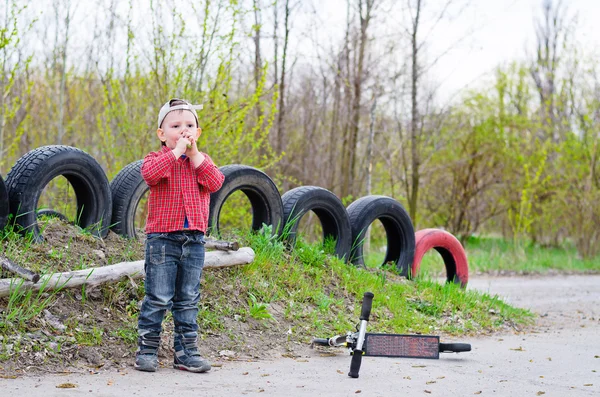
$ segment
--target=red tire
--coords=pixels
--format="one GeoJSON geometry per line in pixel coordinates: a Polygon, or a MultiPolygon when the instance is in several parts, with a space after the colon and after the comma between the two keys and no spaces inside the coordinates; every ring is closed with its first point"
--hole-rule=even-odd
{"type": "Polygon", "coordinates": [[[422,258],[427,251],[433,248],[442,256],[446,268],[447,276],[447,281],[460,284],[462,288],[466,288],[468,280],[468,265],[466,253],[462,245],[451,233],[438,229],[429,228],[417,231],[415,235],[416,248],[413,263],[411,269],[411,275],[413,278],[418,275],[422,258]]]}

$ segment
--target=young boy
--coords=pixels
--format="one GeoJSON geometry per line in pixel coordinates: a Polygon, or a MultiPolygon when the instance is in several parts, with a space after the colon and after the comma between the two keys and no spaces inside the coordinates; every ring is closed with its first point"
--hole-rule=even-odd
{"type": "Polygon", "coordinates": [[[197,346],[198,327],[197,322],[198,304],[200,297],[200,281],[205,257],[204,236],[208,222],[210,193],[217,191],[223,183],[224,176],[214,164],[207,154],[198,151],[196,142],[201,133],[195,106],[183,100],[172,99],[159,110],[157,135],[162,143],[162,150],[148,154],[144,159],[141,171],[142,176],[150,188],[146,229],[147,236],[145,258],[145,294],[138,322],[138,347],[135,360],[135,369],[152,372],[158,369],[157,353],[159,346],[163,319],[167,310],[171,310],[174,322],[174,368],[196,372],[205,372],[211,369],[210,363],[199,354],[197,346]]]}

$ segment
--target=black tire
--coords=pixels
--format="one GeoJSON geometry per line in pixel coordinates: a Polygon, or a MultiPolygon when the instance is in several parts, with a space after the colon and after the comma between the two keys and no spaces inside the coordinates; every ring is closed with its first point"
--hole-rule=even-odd
{"type": "Polygon", "coordinates": [[[5,228],[9,213],[9,209],[8,192],[4,180],[0,174],[0,230],[5,228]]]}
{"type": "Polygon", "coordinates": [[[257,231],[261,229],[263,224],[272,225],[272,235],[278,235],[283,225],[283,206],[280,193],[271,178],[263,172],[255,168],[244,165],[235,164],[220,167],[220,171],[224,174],[225,179],[220,190],[211,194],[210,201],[209,226],[209,230],[207,234],[220,234],[219,219],[221,210],[224,203],[230,195],[239,190],[243,192],[249,200],[251,205],[253,217],[252,224],[252,230],[257,231]]]}
{"type": "Polygon", "coordinates": [[[105,237],[108,232],[111,218],[112,203],[109,184],[106,175],[99,163],[87,153],[74,147],[59,145],[53,145],[37,148],[27,153],[18,160],[7,175],[6,183],[8,187],[10,212],[15,216],[15,222],[22,227],[22,234],[31,232],[36,243],[44,240],[39,229],[36,218],[38,200],[45,186],[57,176],[64,176],[72,186],[76,196],[77,204],[77,216],[75,222],[80,227],[88,230],[93,234],[100,237],[105,237]]]}
{"type": "Polygon", "coordinates": [[[39,218],[43,216],[51,218],[57,218],[67,223],[70,223],[70,220],[63,214],[55,210],[51,209],[42,209],[37,211],[37,218],[39,218]]]}
{"type": "Polygon", "coordinates": [[[439,343],[439,352],[444,353],[449,353],[456,352],[454,353],[463,352],[467,352],[471,351],[471,346],[470,344],[460,343],[439,343]]]}
{"type": "Polygon", "coordinates": [[[312,345],[315,345],[329,347],[329,340],[325,338],[314,338],[312,341],[312,345]]]}
{"type": "Polygon", "coordinates": [[[141,167],[144,160],[137,160],[124,167],[115,177],[110,183],[110,187],[112,195],[113,207],[111,223],[111,230],[119,235],[130,238],[138,238],[135,228],[135,217],[137,209],[142,198],[148,191],[149,187],[141,175],[141,167]]]}
{"type": "Polygon", "coordinates": [[[407,212],[399,202],[392,198],[384,196],[370,195],[361,198],[350,204],[347,208],[352,230],[352,247],[350,255],[351,262],[357,266],[364,267],[363,250],[363,241],[365,232],[371,223],[378,219],[383,225],[386,231],[387,247],[384,263],[394,263],[400,275],[408,277],[415,251],[415,234],[412,222],[407,212]]]}
{"type": "Polygon", "coordinates": [[[282,196],[283,210],[283,218],[285,222],[284,232],[288,234],[287,240],[291,247],[295,244],[297,231],[300,220],[307,212],[312,211],[316,214],[322,226],[323,234],[323,238],[332,237],[336,239],[335,254],[340,258],[348,258],[350,253],[352,238],[349,218],[346,209],[340,199],[334,194],[328,190],[317,186],[305,186],[295,188],[287,192],[282,196]]]}

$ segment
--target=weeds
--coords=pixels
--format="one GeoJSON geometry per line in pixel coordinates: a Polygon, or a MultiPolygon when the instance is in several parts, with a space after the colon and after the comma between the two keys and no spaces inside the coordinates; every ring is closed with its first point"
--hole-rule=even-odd
{"type": "MultiPolygon", "coordinates": [[[[264,226],[260,231],[247,233],[240,237],[240,245],[253,247],[256,254],[254,262],[248,265],[230,268],[206,268],[202,282],[202,299],[199,306],[198,323],[203,340],[212,335],[228,335],[230,348],[245,346],[243,338],[252,338],[251,334],[240,334],[236,324],[257,332],[281,335],[283,341],[307,342],[313,337],[343,333],[353,328],[360,314],[360,301],[365,290],[375,293],[370,328],[375,332],[452,334],[457,335],[484,331],[489,332],[509,324],[529,324],[533,316],[527,311],[509,306],[496,297],[464,290],[453,284],[442,283],[423,277],[416,281],[409,281],[399,276],[393,266],[382,266],[376,269],[355,267],[333,256],[335,239],[325,239],[324,243],[308,244],[299,236],[294,250],[288,250],[280,237],[272,235],[272,228],[264,226]],[[258,324],[249,320],[259,320],[258,324]]],[[[83,303],[72,310],[86,311],[67,325],[67,332],[71,333],[77,344],[92,346],[107,344],[107,340],[119,341],[127,345],[133,350],[137,339],[136,325],[140,302],[144,295],[143,283],[125,279],[99,287],[100,294],[81,289],[83,303]],[[87,310],[101,305],[106,318],[101,324],[87,314],[87,310]],[[85,324],[79,325],[77,318],[85,320],[85,324]]],[[[36,317],[45,309],[59,303],[56,293],[34,293],[16,288],[0,313],[0,335],[12,335],[35,327],[36,317]]],[[[42,248],[4,230],[1,241],[4,247],[14,253],[19,252],[25,245],[47,256],[48,247],[42,248]]],[[[81,262],[85,255],[80,255],[75,266],[86,267],[90,262],[81,262]]],[[[172,317],[169,312],[164,323],[172,327],[172,317]]],[[[5,350],[0,350],[1,357],[9,357],[5,350]]],[[[19,347],[12,343],[12,353],[19,347]]],[[[78,238],[73,238],[69,243],[75,244],[78,238]]],[[[120,247],[129,247],[130,241],[120,247]]]]}
{"type": "Polygon", "coordinates": [[[6,329],[14,327],[20,329],[26,326],[30,321],[41,313],[49,304],[55,300],[55,296],[59,292],[60,288],[48,294],[43,292],[49,282],[49,278],[44,278],[40,290],[35,292],[30,289],[23,289],[24,280],[11,281],[11,292],[8,298],[7,307],[3,311],[0,317],[0,329],[6,329]]]}
{"type": "Polygon", "coordinates": [[[111,335],[120,339],[126,343],[132,345],[136,344],[138,339],[138,335],[137,328],[133,327],[123,327],[117,329],[111,333],[111,335]]]}
{"type": "Polygon", "coordinates": [[[76,341],[79,345],[92,346],[100,345],[102,341],[102,338],[104,334],[104,330],[98,327],[94,326],[89,330],[83,330],[76,328],[74,333],[76,341]]]}
{"type": "Polygon", "coordinates": [[[272,318],[271,314],[268,311],[268,306],[261,302],[259,302],[255,295],[251,293],[247,293],[249,297],[247,301],[249,308],[249,315],[253,318],[259,320],[264,319],[268,319],[272,318]]]}

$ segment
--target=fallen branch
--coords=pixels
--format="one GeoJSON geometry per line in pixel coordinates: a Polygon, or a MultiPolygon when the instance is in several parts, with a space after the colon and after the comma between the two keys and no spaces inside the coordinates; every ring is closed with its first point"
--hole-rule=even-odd
{"type": "MultiPolygon", "coordinates": [[[[42,276],[39,283],[35,283],[12,278],[6,279],[0,279],[0,297],[8,296],[14,290],[38,290],[42,288],[45,291],[51,291],[59,289],[68,288],[79,287],[83,285],[89,286],[93,286],[112,281],[118,280],[125,276],[133,278],[144,278],[144,260],[131,262],[124,262],[112,265],[62,273],[56,273],[42,276]]],[[[254,259],[254,251],[248,247],[244,247],[235,252],[216,251],[206,252],[204,268],[213,268],[226,267],[251,263],[254,259]]]]}
{"type": "Polygon", "coordinates": [[[233,242],[217,240],[206,239],[205,246],[205,248],[209,249],[213,249],[225,251],[238,251],[239,247],[239,245],[237,242],[233,242]]]}
{"type": "Polygon", "coordinates": [[[35,273],[16,264],[11,260],[4,255],[0,255],[0,262],[1,268],[6,270],[34,283],[38,282],[40,278],[40,275],[35,273]]]}

